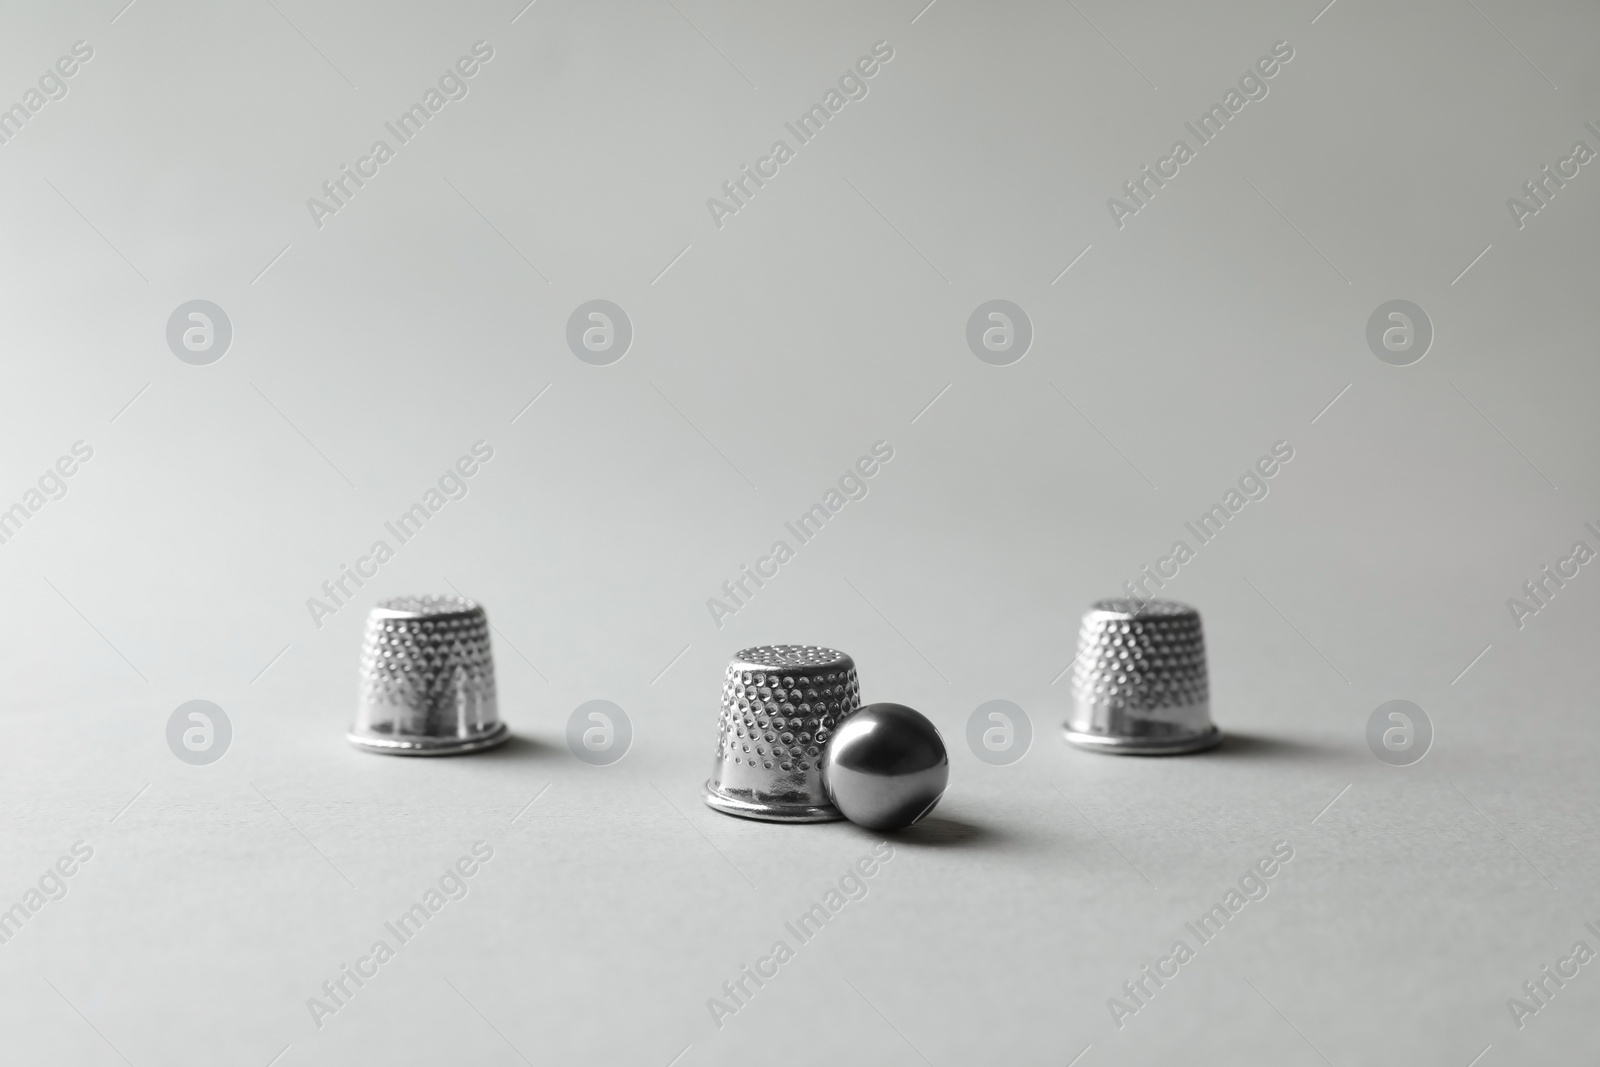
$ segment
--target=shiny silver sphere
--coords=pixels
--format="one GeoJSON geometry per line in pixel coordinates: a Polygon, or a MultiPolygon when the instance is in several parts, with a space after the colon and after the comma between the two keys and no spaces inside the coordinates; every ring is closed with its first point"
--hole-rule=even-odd
{"type": "Polygon", "coordinates": [[[856,710],[839,722],[822,755],[822,782],[829,799],[849,820],[872,830],[894,830],[910,826],[926,816],[940,800],[949,778],[949,758],[936,726],[918,711],[895,703],[875,703],[856,710]]]}

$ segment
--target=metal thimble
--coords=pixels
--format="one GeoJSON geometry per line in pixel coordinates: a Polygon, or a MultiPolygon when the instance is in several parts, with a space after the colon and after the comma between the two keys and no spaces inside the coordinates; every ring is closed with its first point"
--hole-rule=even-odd
{"type": "Polygon", "coordinates": [[[442,755],[472,752],[506,741],[510,732],[499,719],[487,614],[476,602],[463,597],[427,595],[394,597],[379,602],[369,613],[362,652],[360,696],[356,719],[347,737],[352,744],[370,751],[401,755],[442,755]]]}
{"type": "Polygon", "coordinates": [[[838,722],[859,706],[859,683],[853,658],[834,649],[807,645],[771,645],[741,650],[728,664],[722,693],[720,727],[714,770],[705,785],[704,798],[709,806],[732,815],[777,822],[811,822],[843,819],[842,813],[829,801],[822,782],[822,751],[838,722]]]}
{"type": "Polygon", "coordinates": [[[1119,754],[1167,755],[1197,751],[1215,745],[1222,737],[1210,718],[1207,662],[1200,615],[1193,607],[1175,602],[1117,598],[1098,601],[1083,615],[1072,681],[1074,706],[1065,727],[1067,741],[1088,749],[1119,754]]]}

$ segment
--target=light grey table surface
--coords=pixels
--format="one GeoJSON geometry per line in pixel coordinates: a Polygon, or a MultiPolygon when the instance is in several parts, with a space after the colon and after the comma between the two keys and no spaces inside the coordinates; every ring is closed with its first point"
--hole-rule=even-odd
{"type": "Polygon", "coordinates": [[[1596,370],[1600,164],[1579,165],[1534,214],[1507,204],[1583,143],[1600,151],[1600,12],[1580,3],[975,4],[964,0],[740,6],[693,1],[337,5],[103,0],[9,7],[0,17],[0,100],[23,104],[0,146],[0,306],[6,341],[0,507],[23,507],[1,551],[0,907],[23,906],[0,952],[0,1060],[101,1065],[929,1063],[1567,1065],[1599,1053],[1600,964],[1581,965],[1535,1014],[1508,1004],[1600,927],[1595,821],[1600,565],[1588,564],[1520,620],[1507,603],[1600,526],[1596,370]],[[742,646],[791,641],[832,644],[858,659],[865,696],[925,710],[951,746],[951,787],[926,824],[887,840],[847,824],[772,827],[703,807],[723,663],[742,646]],[[1278,441],[1294,456],[1162,590],[1205,613],[1220,750],[1175,760],[1120,760],[1069,750],[1060,739],[1079,613],[1155,562],[1278,441]],[[382,759],[346,747],[363,616],[380,596],[457,588],[488,607],[510,746],[441,762],[382,759]],[[730,618],[707,605],[880,440],[894,458],[730,618]],[[307,606],[479,440],[494,457],[329,617],[307,606]],[[1107,206],[1281,41],[1294,56],[1135,213],[1107,206]],[[567,751],[568,715],[596,698],[624,708],[634,737],[620,762],[590,767],[567,751]],[[1421,706],[1435,735],[1421,762],[1390,767],[1367,746],[1368,716],[1392,698],[1421,706]],[[972,710],[1000,698],[1024,708],[1035,736],[1019,763],[981,763],[965,740],[972,710]],[[967,318],[992,298],[1019,304],[1035,334],[1023,359],[996,367],[968,350],[967,318]],[[624,308],[634,336],[620,361],[592,366],[568,350],[567,319],[593,298],[624,308]],[[1391,366],[1367,345],[1368,317],[1397,298],[1422,307],[1435,334],[1424,359],[1391,366]],[[197,698],[224,708],[233,735],[222,759],[197,767],[168,749],[168,717],[197,698]],[[194,298],[222,307],[233,335],[219,361],[191,366],[168,347],[167,319],[194,298]],[[1187,930],[1277,845],[1294,854],[1208,945],[1187,930]],[[386,930],[475,845],[493,856],[404,944],[386,930]],[[893,850],[865,888],[803,944],[787,928],[868,854],[893,850]],[[491,53],[404,145],[386,129],[480,41],[491,53]],[[878,44],[892,52],[804,145],[787,129],[878,44]],[[783,138],[794,154],[731,215],[706,203],[783,138]],[[1108,1004],[1183,938],[1195,953],[1131,1015],[1108,1004]],[[783,940],[793,955],[730,1016],[709,1003],[783,940]],[[394,956],[334,1003],[322,989],[383,939],[394,956]],[[331,215],[306,204],[347,165],[370,170],[331,215]],[[79,441],[91,456],[59,483],[44,474],[79,441]]]}

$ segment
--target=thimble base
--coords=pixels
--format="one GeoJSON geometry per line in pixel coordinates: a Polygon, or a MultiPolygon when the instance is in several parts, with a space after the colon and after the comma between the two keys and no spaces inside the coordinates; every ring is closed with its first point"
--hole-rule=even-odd
{"type": "Polygon", "coordinates": [[[1222,740],[1222,732],[1214,725],[1197,734],[1174,737],[1160,737],[1120,736],[1088,733],[1074,729],[1069,725],[1064,728],[1065,739],[1079,748],[1108,754],[1157,756],[1187,754],[1211,748],[1222,740]]]}
{"type": "Polygon", "coordinates": [[[795,823],[839,821],[846,817],[835,807],[827,803],[787,803],[763,801],[733,796],[716,790],[708,780],[704,789],[703,798],[706,804],[714,809],[729,815],[762,821],[795,823]]]}
{"type": "Polygon", "coordinates": [[[351,731],[346,735],[349,743],[362,750],[383,754],[410,756],[443,756],[465,754],[491,748],[508,740],[511,734],[507,725],[501,722],[483,734],[467,737],[396,737],[351,731]]]}

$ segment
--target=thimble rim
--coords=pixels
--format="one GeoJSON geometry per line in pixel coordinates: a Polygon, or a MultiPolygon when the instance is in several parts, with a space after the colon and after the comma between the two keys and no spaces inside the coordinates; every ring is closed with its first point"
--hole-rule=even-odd
{"type": "Polygon", "coordinates": [[[467,737],[430,737],[409,735],[389,736],[350,730],[345,737],[350,744],[365,751],[391,755],[416,756],[442,756],[472,753],[496,746],[512,737],[508,725],[502,721],[482,733],[467,737]]]}
{"type": "Polygon", "coordinates": [[[481,605],[477,601],[464,596],[448,594],[402,594],[381,599],[374,604],[369,613],[369,618],[398,619],[431,619],[474,614],[482,611],[481,605]]]}
{"type": "Polygon", "coordinates": [[[1112,597],[1094,601],[1085,613],[1085,618],[1110,618],[1130,620],[1155,617],[1166,619],[1188,617],[1199,618],[1199,611],[1194,606],[1179,601],[1159,599],[1142,600],[1126,597],[1112,597]]]}
{"type": "Polygon", "coordinates": [[[1064,727],[1064,737],[1070,743],[1084,750],[1108,754],[1157,756],[1188,754],[1211,748],[1221,742],[1224,733],[1214,724],[1210,724],[1207,728],[1192,735],[1154,738],[1148,737],[1092,733],[1076,730],[1069,725],[1064,727]]]}
{"type": "Polygon", "coordinates": [[[839,821],[846,817],[831,802],[815,803],[789,803],[749,800],[718,790],[710,779],[703,786],[703,800],[709,807],[726,814],[759,821],[797,823],[839,821]]]}

